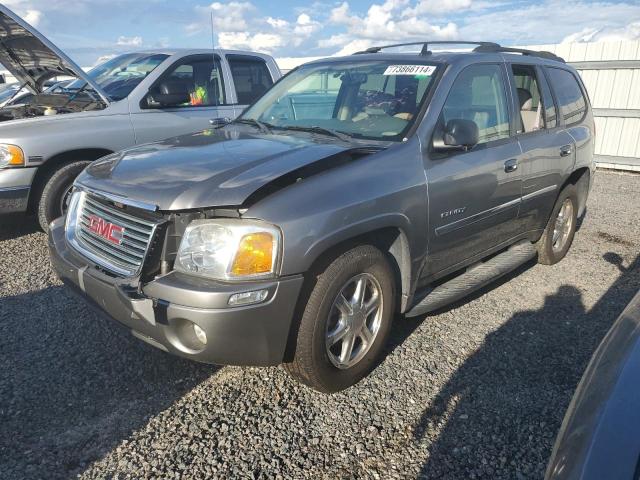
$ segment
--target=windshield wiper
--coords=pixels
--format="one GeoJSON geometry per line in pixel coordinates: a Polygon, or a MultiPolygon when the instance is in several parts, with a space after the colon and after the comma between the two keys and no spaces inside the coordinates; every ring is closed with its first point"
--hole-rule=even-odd
{"type": "Polygon", "coordinates": [[[250,125],[259,128],[262,132],[267,134],[271,133],[271,125],[265,123],[258,120],[247,118],[237,119],[230,123],[243,124],[250,125]]]}
{"type": "Polygon", "coordinates": [[[300,131],[312,133],[317,133],[332,136],[346,142],[350,142],[354,139],[347,133],[320,126],[294,126],[277,126],[277,128],[285,130],[300,131]]]}

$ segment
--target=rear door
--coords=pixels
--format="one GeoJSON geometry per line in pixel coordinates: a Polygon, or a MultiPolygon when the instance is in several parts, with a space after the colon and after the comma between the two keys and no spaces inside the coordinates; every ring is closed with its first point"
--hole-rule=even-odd
{"type": "Polygon", "coordinates": [[[263,58],[257,56],[234,54],[227,54],[226,59],[228,63],[233,83],[236,96],[236,115],[238,115],[247,107],[253,103],[267,91],[274,84],[274,76],[266,62],[263,58]]]}
{"type": "Polygon", "coordinates": [[[228,80],[224,76],[220,57],[216,55],[201,54],[183,57],[170,66],[149,89],[149,94],[142,99],[139,105],[131,105],[131,116],[137,143],[143,143],[161,140],[173,136],[195,132],[209,128],[209,120],[222,117],[235,118],[234,107],[229,100],[230,95],[228,80]],[[159,105],[153,101],[153,94],[165,91],[184,92],[188,95],[188,101],[172,105],[159,105]]]}
{"type": "Polygon", "coordinates": [[[479,129],[479,142],[472,150],[441,154],[429,150],[426,167],[429,197],[429,252],[425,274],[430,275],[455,268],[462,263],[507,241],[519,233],[517,221],[521,192],[521,172],[517,167],[521,152],[510,120],[513,114],[508,92],[507,73],[504,64],[473,64],[465,68],[454,81],[441,112],[436,131],[452,119],[463,119],[475,121],[479,129]]]}
{"type": "Polygon", "coordinates": [[[571,137],[574,143],[574,155],[569,158],[565,158],[566,165],[575,165],[569,161],[574,160],[581,165],[589,165],[593,159],[594,147],[593,129],[594,125],[586,90],[576,71],[557,67],[545,67],[548,78],[557,100],[560,118],[566,131],[571,137]]]}
{"type": "Polygon", "coordinates": [[[523,231],[532,231],[544,228],[562,184],[573,168],[574,152],[573,139],[566,130],[557,112],[557,107],[542,67],[532,64],[509,64],[512,99],[516,113],[517,138],[523,152],[519,167],[522,171],[523,193],[519,220],[523,231]]]}

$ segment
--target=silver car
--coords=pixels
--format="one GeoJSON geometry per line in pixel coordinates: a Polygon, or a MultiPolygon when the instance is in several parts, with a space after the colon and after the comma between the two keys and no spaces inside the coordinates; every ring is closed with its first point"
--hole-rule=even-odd
{"type": "Polygon", "coordinates": [[[282,75],[272,57],[256,53],[224,50],[166,49],[123,54],[108,61],[86,73],[48,40],[6,7],[0,5],[0,63],[13,74],[22,86],[31,92],[26,101],[0,108],[0,213],[21,212],[37,212],[41,227],[46,230],[50,222],[64,213],[70,189],[75,177],[92,161],[127,147],[204,129],[215,123],[234,118],[273,84],[282,75]],[[45,83],[54,77],[74,76],[76,80],[55,93],[45,93],[45,83]]]}

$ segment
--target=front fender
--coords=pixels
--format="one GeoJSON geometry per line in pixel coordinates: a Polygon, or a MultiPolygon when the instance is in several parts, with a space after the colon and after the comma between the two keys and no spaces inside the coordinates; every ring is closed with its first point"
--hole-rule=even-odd
{"type": "Polygon", "coordinates": [[[411,230],[411,222],[404,214],[398,213],[386,213],[357,221],[357,222],[344,226],[340,226],[336,229],[325,233],[325,235],[309,245],[305,255],[304,269],[306,270],[325,252],[340,244],[357,237],[362,237],[371,232],[391,228],[398,229],[406,237],[406,232],[411,230]]]}
{"type": "Polygon", "coordinates": [[[27,160],[27,165],[37,165],[61,153],[72,150],[89,149],[94,148],[115,151],[134,145],[135,141],[128,112],[119,110],[123,108],[118,104],[118,108],[111,106],[106,110],[63,114],[52,116],[8,121],[0,124],[0,142],[18,145],[23,151],[27,160]]]}
{"type": "Polygon", "coordinates": [[[284,251],[281,270],[283,275],[305,273],[319,257],[338,244],[380,229],[394,228],[405,234],[411,258],[412,271],[418,271],[417,263],[425,257],[427,245],[427,191],[424,171],[416,142],[409,141],[308,178],[280,190],[251,206],[242,216],[261,219],[279,226],[283,232],[284,251]]]}

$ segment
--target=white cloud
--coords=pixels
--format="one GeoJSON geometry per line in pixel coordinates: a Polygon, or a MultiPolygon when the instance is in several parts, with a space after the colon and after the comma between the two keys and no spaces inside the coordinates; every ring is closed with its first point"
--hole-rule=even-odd
{"type": "Polygon", "coordinates": [[[42,12],[38,10],[32,9],[30,9],[25,12],[24,17],[23,17],[25,21],[35,27],[37,27],[41,20],[42,16],[42,12]]]}
{"type": "Polygon", "coordinates": [[[116,45],[120,46],[131,47],[138,47],[142,46],[143,42],[143,41],[142,37],[138,36],[131,37],[121,36],[117,39],[116,45]]]}
{"type": "Polygon", "coordinates": [[[416,41],[427,39],[454,40],[462,37],[518,45],[556,43],[563,41],[599,41],[640,39],[640,0],[462,0],[372,0],[365,2],[350,0],[318,0],[272,3],[255,0],[198,0],[194,6],[186,8],[168,0],[153,0],[154,7],[151,16],[143,17],[149,13],[148,1],[138,0],[0,0],[5,5],[34,25],[80,63],[89,65],[98,56],[138,47],[136,36],[143,35],[140,44],[150,46],[182,44],[209,45],[211,34],[211,16],[213,12],[214,31],[222,46],[265,51],[280,55],[314,55],[347,54],[375,45],[416,41]],[[105,22],[103,28],[115,39],[124,34],[123,40],[106,42],[96,35],[95,22],[100,20],[105,11],[112,12],[117,21],[105,22]],[[129,25],[140,18],[148,18],[146,31],[124,31],[121,25],[129,25]]]}
{"type": "Polygon", "coordinates": [[[260,33],[252,34],[248,32],[220,32],[218,36],[220,47],[228,49],[245,49],[267,53],[271,53],[276,49],[286,45],[282,36],[270,33],[260,33]]]}
{"type": "Polygon", "coordinates": [[[365,15],[358,15],[351,12],[349,4],[344,2],[330,11],[329,22],[346,27],[346,33],[337,34],[319,42],[320,47],[341,47],[337,54],[349,54],[369,47],[375,44],[394,42],[418,41],[426,38],[448,40],[458,38],[458,28],[455,23],[449,22],[443,25],[436,25],[423,18],[405,14],[407,10],[408,0],[387,0],[383,3],[371,5],[365,15]]]}
{"type": "Polygon", "coordinates": [[[289,26],[289,22],[283,19],[279,18],[267,17],[266,22],[274,28],[285,28],[289,26]]]}
{"type": "Polygon", "coordinates": [[[623,41],[630,40],[640,40],[640,22],[634,22],[626,26],[619,28],[604,28],[600,29],[590,28],[585,28],[580,31],[567,36],[562,41],[562,43],[583,42],[623,41]]]}
{"type": "Polygon", "coordinates": [[[558,43],[573,32],[588,34],[592,31],[623,30],[634,24],[629,21],[640,19],[640,3],[611,3],[602,1],[590,2],[583,0],[545,0],[539,3],[522,6],[514,3],[507,9],[476,14],[469,18],[459,28],[460,35],[466,38],[491,40],[497,38],[508,39],[508,43],[517,45],[558,43]],[[553,19],[562,19],[562,21],[553,21],[553,19]]]}
{"type": "MultiPolygon", "coordinates": [[[[224,27],[217,33],[220,46],[226,48],[248,49],[271,53],[280,48],[287,46],[298,47],[323,27],[307,13],[300,13],[294,22],[279,18],[269,16],[263,19],[258,16],[254,16],[244,20],[245,29],[239,30],[234,28],[224,27]]],[[[251,4],[243,3],[243,11],[247,12],[254,8],[251,4]]],[[[234,26],[243,24],[237,21],[234,26]]]]}
{"type": "Polygon", "coordinates": [[[347,43],[339,50],[333,56],[343,56],[350,55],[356,52],[363,51],[370,47],[372,47],[374,42],[370,39],[355,39],[357,40],[352,40],[347,43]]]}
{"type": "Polygon", "coordinates": [[[292,38],[294,45],[299,45],[303,41],[319,30],[321,27],[320,23],[311,19],[309,15],[305,13],[299,15],[296,21],[296,24],[293,30],[293,38],[292,38]]]}
{"type": "Polygon", "coordinates": [[[471,8],[472,4],[472,0],[419,0],[415,6],[415,7],[406,9],[403,13],[403,16],[422,15],[428,14],[431,15],[442,15],[453,12],[459,12],[471,8]]]}
{"type": "Polygon", "coordinates": [[[195,6],[197,20],[186,25],[185,30],[189,36],[210,30],[212,25],[216,32],[224,31],[227,32],[243,32],[249,29],[248,15],[253,13],[255,9],[254,5],[249,2],[244,2],[233,1],[229,2],[214,2],[207,6],[195,6]]]}
{"type": "Polygon", "coordinates": [[[347,25],[352,24],[352,17],[349,9],[349,5],[347,2],[343,2],[340,6],[332,9],[330,13],[329,22],[340,24],[345,24],[347,25]]]}

